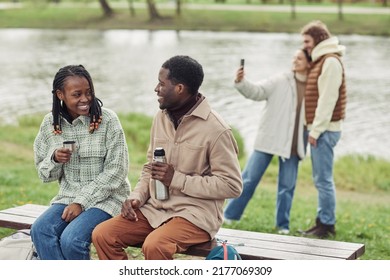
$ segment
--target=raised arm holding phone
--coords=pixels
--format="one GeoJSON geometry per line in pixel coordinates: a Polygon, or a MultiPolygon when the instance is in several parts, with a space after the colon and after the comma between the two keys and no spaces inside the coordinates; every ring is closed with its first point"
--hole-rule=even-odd
{"type": "Polygon", "coordinates": [[[242,62],[236,73],[235,88],[246,98],[257,101],[268,102],[263,112],[254,146],[254,150],[248,161],[242,174],[243,180],[243,192],[240,197],[230,200],[224,211],[225,224],[240,220],[246,207],[274,155],[279,157],[278,189],[276,209],[276,224],[277,232],[283,234],[289,234],[290,213],[296,182],[299,162],[305,155],[305,150],[302,102],[305,88],[306,77],[310,64],[310,58],[305,50],[297,50],[294,56],[292,71],[274,76],[256,83],[251,82],[245,78],[244,66],[242,62]]]}

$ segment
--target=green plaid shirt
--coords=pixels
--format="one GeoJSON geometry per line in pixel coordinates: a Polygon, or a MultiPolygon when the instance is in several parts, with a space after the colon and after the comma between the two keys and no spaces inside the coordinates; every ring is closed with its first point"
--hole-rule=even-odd
{"type": "Polygon", "coordinates": [[[98,208],[113,216],[120,213],[122,203],[128,196],[130,192],[130,184],[128,180],[129,158],[127,145],[124,133],[117,115],[113,111],[103,108],[103,119],[98,129],[91,134],[89,132],[90,117],[81,116],[74,120],[72,125],[62,118],[62,134],[56,136],[53,132],[53,119],[51,113],[45,116],[34,144],[35,164],[40,178],[44,183],[58,180],[60,188],[58,194],[52,199],[51,203],[60,203],[64,204],[79,203],[86,210],[92,207],[98,208]],[[53,160],[53,154],[56,149],[62,147],[62,142],[69,140],[76,141],[77,149],[73,153],[69,162],[65,164],[57,163],[53,160]]]}

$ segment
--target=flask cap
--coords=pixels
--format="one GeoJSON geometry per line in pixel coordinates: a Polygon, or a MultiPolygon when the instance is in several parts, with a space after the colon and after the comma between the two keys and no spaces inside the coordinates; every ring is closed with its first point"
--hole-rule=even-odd
{"type": "Polygon", "coordinates": [[[154,151],[154,156],[165,156],[165,150],[161,147],[157,147],[154,151]]]}

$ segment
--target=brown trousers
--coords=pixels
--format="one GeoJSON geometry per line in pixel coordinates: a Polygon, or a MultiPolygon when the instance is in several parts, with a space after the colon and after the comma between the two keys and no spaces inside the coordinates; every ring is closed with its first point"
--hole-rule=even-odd
{"type": "Polygon", "coordinates": [[[120,215],[106,221],[98,225],[94,230],[92,234],[92,241],[96,249],[99,259],[104,260],[127,260],[128,258],[124,248],[141,243],[143,242],[142,251],[146,260],[166,260],[173,259],[173,254],[183,252],[193,245],[208,241],[210,237],[208,233],[183,218],[177,217],[171,219],[157,228],[152,228],[147,220],[141,212],[137,210],[138,221],[131,221],[124,218],[120,215]]]}

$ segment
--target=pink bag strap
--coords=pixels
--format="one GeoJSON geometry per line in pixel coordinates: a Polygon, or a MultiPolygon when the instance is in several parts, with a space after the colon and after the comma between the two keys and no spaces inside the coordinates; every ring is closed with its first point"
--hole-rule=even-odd
{"type": "Polygon", "coordinates": [[[224,252],[224,260],[228,260],[228,250],[225,242],[222,243],[222,244],[224,252]]]}

